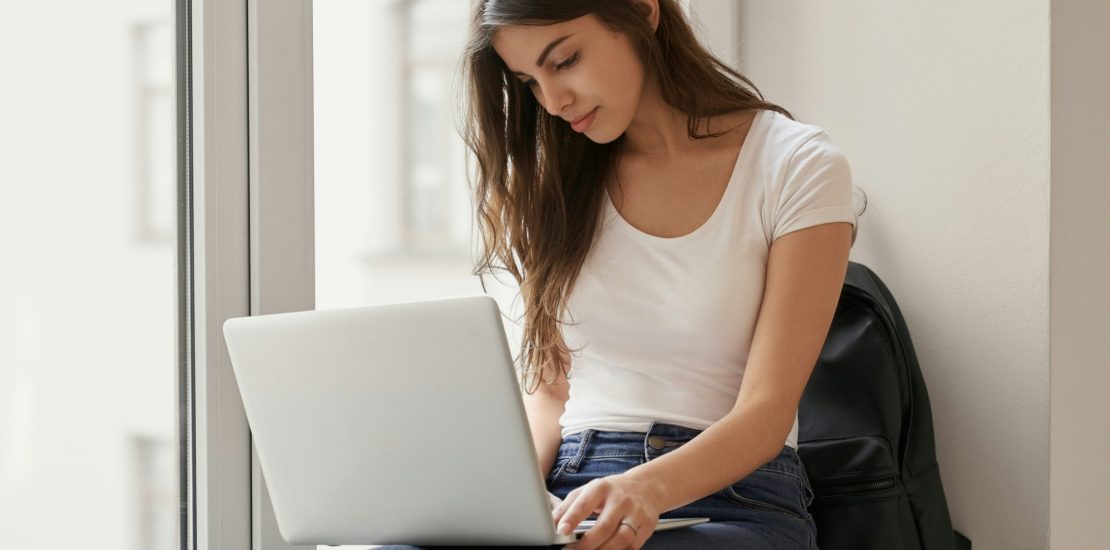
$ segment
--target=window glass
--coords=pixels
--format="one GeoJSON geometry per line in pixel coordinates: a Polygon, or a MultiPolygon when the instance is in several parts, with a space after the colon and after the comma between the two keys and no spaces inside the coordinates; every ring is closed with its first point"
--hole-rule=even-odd
{"type": "Polygon", "coordinates": [[[176,430],[177,318],[174,3],[169,1],[86,2],[62,0],[55,2],[19,2],[6,5],[0,21],[0,65],[4,72],[0,99],[0,403],[0,546],[16,549],[55,548],[165,550],[178,548],[178,448],[176,430]]]}
{"type": "MultiPolygon", "coordinates": [[[[314,2],[314,123],[316,266],[316,308],[324,309],[483,294],[481,281],[471,273],[478,245],[465,167],[466,148],[457,130],[456,74],[466,34],[468,3],[457,0],[421,0],[377,2],[331,0],[314,2]]],[[[516,291],[510,276],[502,274],[499,281],[486,275],[486,291],[503,305],[503,312],[510,316],[516,291]]],[[[504,320],[514,356],[520,337],[509,318],[504,320]]]]}

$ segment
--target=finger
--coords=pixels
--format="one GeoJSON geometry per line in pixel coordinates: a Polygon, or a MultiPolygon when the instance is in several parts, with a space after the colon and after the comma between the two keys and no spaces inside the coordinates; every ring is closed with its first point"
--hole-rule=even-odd
{"type": "Polygon", "coordinates": [[[556,506],[552,511],[553,521],[557,524],[565,513],[569,506],[573,504],[581,493],[580,488],[570,492],[565,499],[556,506]]]}
{"type": "Polygon", "coordinates": [[[587,550],[595,548],[609,550],[622,550],[629,545],[636,536],[636,532],[626,526],[622,526],[620,522],[630,516],[634,507],[632,501],[626,497],[612,496],[604,502],[596,524],[579,541],[580,547],[587,550]]]}
{"type": "Polygon", "coordinates": [[[653,534],[654,530],[658,523],[658,518],[648,518],[643,524],[643,526],[637,525],[638,534],[634,537],[630,547],[634,550],[638,550],[643,547],[653,534]]]}
{"type": "MultiPolygon", "coordinates": [[[[640,536],[635,534],[630,528],[624,525],[618,525],[617,531],[603,544],[593,550],[619,550],[638,549],[642,547],[644,543],[636,541],[640,536]]],[[[590,532],[594,531],[591,528],[590,532]]]]}
{"type": "Polygon", "coordinates": [[[594,484],[588,484],[579,487],[571,491],[567,496],[552,512],[555,523],[558,524],[560,520],[565,519],[566,514],[571,507],[574,506],[577,501],[582,498],[584,494],[593,490],[597,486],[594,484]]]}
{"type": "Polygon", "coordinates": [[[635,530],[619,522],[613,535],[601,546],[596,550],[638,550],[644,546],[653,533],[658,520],[653,521],[651,517],[642,517],[629,514],[624,516],[622,521],[626,521],[636,526],[635,530]]]}
{"type": "Polygon", "coordinates": [[[556,522],[558,532],[565,534],[573,531],[581,521],[597,510],[605,496],[604,492],[596,485],[591,488],[585,488],[568,506],[564,500],[564,505],[567,505],[564,513],[556,522]]]}
{"type": "Polygon", "coordinates": [[[608,539],[604,544],[597,548],[597,550],[626,550],[630,548],[638,548],[638,546],[634,546],[634,540],[636,536],[630,528],[624,525],[618,525],[617,530],[608,539]]]}

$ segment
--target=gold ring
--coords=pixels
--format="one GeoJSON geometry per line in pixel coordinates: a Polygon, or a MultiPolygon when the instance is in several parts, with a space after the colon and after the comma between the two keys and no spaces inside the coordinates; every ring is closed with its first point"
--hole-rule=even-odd
{"type": "Polygon", "coordinates": [[[638,532],[636,528],[634,526],[627,522],[622,520],[619,525],[624,525],[629,527],[629,528],[633,530],[634,534],[638,536],[638,532]]]}

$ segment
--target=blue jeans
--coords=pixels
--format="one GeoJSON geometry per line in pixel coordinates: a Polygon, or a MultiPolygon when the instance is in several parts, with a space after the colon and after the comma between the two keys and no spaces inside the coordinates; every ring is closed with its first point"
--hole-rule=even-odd
{"type": "MultiPolygon", "coordinates": [[[[689,504],[663,513],[660,518],[685,517],[709,517],[710,522],[653,534],[643,546],[643,550],[700,549],[783,550],[816,550],[816,525],[807,508],[813,499],[813,492],[801,460],[793,448],[785,445],[779,455],[744,478],[721,490],[689,504]]],[[[564,499],[570,491],[594,479],[620,473],[672,451],[695,437],[701,431],[671,424],[654,422],[647,432],[609,432],[590,429],[570,435],[563,439],[554,465],[546,480],[548,491],[564,499]]],[[[380,548],[397,550],[420,548],[415,546],[391,545],[380,548]]]]}

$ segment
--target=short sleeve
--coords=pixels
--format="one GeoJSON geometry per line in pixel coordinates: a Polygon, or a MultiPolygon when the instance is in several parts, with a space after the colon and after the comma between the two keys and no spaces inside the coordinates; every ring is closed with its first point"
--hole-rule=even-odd
{"type": "Polygon", "coordinates": [[[853,226],[853,244],[855,239],[857,219],[852,202],[852,181],[850,167],[844,153],[830,141],[826,133],[821,132],[808,139],[797,149],[788,162],[778,192],[774,197],[772,242],[785,234],[812,226],[834,222],[850,222],[853,226]]]}

